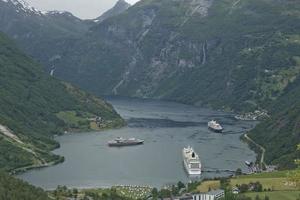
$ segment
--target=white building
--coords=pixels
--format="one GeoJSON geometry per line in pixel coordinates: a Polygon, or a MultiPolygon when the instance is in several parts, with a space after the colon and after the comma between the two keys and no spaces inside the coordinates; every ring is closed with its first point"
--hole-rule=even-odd
{"type": "Polygon", "coordinates": [[[224,190],[213,190],[211,191],[206,193],[194,194],[193,195],[193,200],[217,200],[222,198],[225,197],[225,193],[224,190]]]}

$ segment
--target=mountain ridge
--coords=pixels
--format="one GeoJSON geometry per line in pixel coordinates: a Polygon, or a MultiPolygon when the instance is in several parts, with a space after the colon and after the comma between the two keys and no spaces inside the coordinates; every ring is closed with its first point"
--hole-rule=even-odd
{"type": "MultiPolygon", "coordinates": [[[[284,1],[278,0],[223,0],[219,1],[207,0],[188,0],[184,1],[176,0],[163,1],[155,0],[144,0],[128,8],[125,12],[109,18],[98,24],[89,24],[88,28],[78,34],[72,35],[67,34],[57,40],[51,40],[44,44],[37,37],[38,44],[29,44],[28,52],[43,63],[49,72],[55,65],[55,77],[68,81],[94,94],[116,95],[173,100],[185,103],[216,108],[239,113],[246,113],[258,110],[267,110],[272,118],[264,122],[275,128],[277,116],[292,106],[284,101],[285,95],[297,103],[298,99],[289,94],[288,90],[293,84],[295,88],[300,87],[297,81],[300,75],[299,12],[299,4],[293,0],[284,1]],[[274,110],[279,104],[283,105],[280,110],[274,110]]],[[[293,123],[277,131],[261,125],[263,128],[254,129],[250,136],[257,140],[260,135],[273,135],[267,131],[272,131],[276,135],[283,135],[282,142],[289,137],[285,132],[296,135],[294,139],[298,141],[298,132],[291,132],[287,129],[297,124],[293,117],[289,116],[284,119],[293,123]]],[[[264,146],[268,146],[268,140],[275,141],[277,150],[281,150],[289,154],[295,147],[279,148],[285,144],[274,138],[265,136],[260,144],[264,146]]],[[[283,155],[279,154],[277,158],[267,153],[267,160],[276,164],[283,155]]],[[[271,152],[273,148],[266,147],[267,152],[271,152]]],[[[299,107],[294,107],[297,116],[299,107]]],[[[26,38],[23,42],[33,40],[26,38]]],[[[290,156],[289,165],[293,162],[290,156]]]]}
{"type": "Polygon", "coordinates": [[[100,23],[109,18],[120,14],[126,11],[126,10],[132,5],[128,3],[124,0],[118,0],[114,6],[110,9],[104,13],[100,16],[94,19],[94,20],[96,23],[100,23]]]}

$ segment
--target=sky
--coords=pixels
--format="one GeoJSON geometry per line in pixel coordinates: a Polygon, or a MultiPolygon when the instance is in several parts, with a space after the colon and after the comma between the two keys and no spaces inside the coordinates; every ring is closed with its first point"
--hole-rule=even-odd
{"type": "MultiPolygon", "coordinates": [[[[118,1],[116,0],[26,0],[30,5],[42,11],[56,10],[63,11],[68,11],[70,12],[76,16],[83,19],[93,19],[100,16],[102,13],[113,7],[113,5],[118,1]]],[[[137,2],[139,0],[126,0],[128,3],[133,4],[137,2]]]]}

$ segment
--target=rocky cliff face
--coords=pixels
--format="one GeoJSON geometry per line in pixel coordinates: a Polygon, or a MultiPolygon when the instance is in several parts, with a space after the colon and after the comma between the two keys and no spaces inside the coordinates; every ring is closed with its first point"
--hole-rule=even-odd
{"type": "MultiPolygon", "coordinates": [[[[49,71],[55,66],[54,76],[64,79],[96,94],[114,94],[130,96],[169,99],[197,105],[206,105],[239,112],[249,112],[266,109],[272,117],[269,122],[268,126],[276,127],[278,113],[297,108],[295,114],[299,116],[298,107],[286,104],[278,110],[274,109],[284,99],[291,87],[300,88],[299,80],[300,74],[300,29],[299,18],[300,4],[294,0],[184,0],[142,0],[122,13],[109,18],[98,24],[89,24],[88,30],[75,35],[70,33],[55,39],[49,39],[56,35],[56,29],[46,29],[47,34],[52,34],[42,37],[28,37],[32,34],[39,34],[39,28],[32,28],[31,24],[36,24],[35,20],[23,21],[26,25],[23,32],[23,38],[19,39],[20,44],[26,44],[29,53],[44,63],[49,71]]],[[[293,121],[291,116],[284,119],[286,127],[274,134],[277,138],[278,146],[287,144],[279,136],[287,138],[292,134],[296,135],[294,142],[299,140],[298,133],[287,132],[288,127],[297,127],[298,121],[293,121]],[[284,136],[283,132],[290,133],[284,136]]],[[[11,28],[9,32],[13,37],[18,31],[18,26],[0,26],[11,28]]],[[[272,130],[265,127],[259,130],[254,130],[253,137],[259,138],[256,134],[260,135],[261,131],[272,130]]],[[[299,100],[291,94],[290,99],[295,99],[295,106],[299,100]]],[[[269,161],[274,161],[274,157],[269,156],[269,161]]],[[[290,147],[287,151],[293,151],[295,147],[290,147]]],[[[3,17],[0,23],[6,22],[3,17]]]]}
{"type": "Polygon", "coordinates": [[[258,1],[230,1],[194,0],[182,1],[176,0],[164,1],[146,0],[138,3],[122,14],[108,19],[96,26],[92,27],[85,37],[77,41],[59,65],[57,76],[73,82],[95,93],[113,94],[171,99],[196,104],[207,104],[242,111],[250,111],[264,107],[282,94],[282,90],[299,75],[297,51],[298,44],[294,42],[299,28],[297,24],[298,16],[294,1],[285,2],[272,0],[258,1]]]}
{"type": "Polygon", "coordinates": [[[14,8],[14,13],[18,18],[7,22],[9,8],[3,9],[1,22],[3,30],[18,39],[28,52],[46,65],[48,73],[54,68],[54,76],[70,81],[96,94],[114,94],[132,96],[161,98],[181,101],[186,103],[210,105],[238,111],[250,111],[265,108],[283,94],[288,85],[296,80],[299,75],[299,32],[299,23],[298,4],[291,0],[287,1],[270,0],[254,1],[224,0],[220,1],[206,0],[170,0],[166,1],[150,0],[144,0],[129,8],[125,12],[109,18],[98,24],[87,23],[75,18],[69,13],[54,13],[42,14],[35,10],[19,14],[13,3],[1,2],[14,8]],[[47,23],[46,29],[42,24],[47,23]]]}

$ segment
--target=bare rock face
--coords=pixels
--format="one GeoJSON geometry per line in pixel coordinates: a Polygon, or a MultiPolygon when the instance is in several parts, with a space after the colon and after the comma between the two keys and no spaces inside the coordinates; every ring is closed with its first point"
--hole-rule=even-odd
{"type": "Polygon", "coordinates": [[[209,104],[221,106],[225,109],[244,110],[248,112],[258,109],[279,97],[290,84],[296,80],[299,74],[297,67],[297,51],[296,36],[299,29],[298,16],[299,5],[292,1],[283,1],[271,0],[262,2],[258,0],[228,0],[224,1],[204,0],[143,0],[130,7],[123,1],[119,1],[115,7],[123,8],[121,12],[98,22],[72,20],[72,15],[65,13],[44,13],[25,17],[17,12],[0,5],[0,29],[14,37],[24,46],[28,52],[43,63],[49,73],[54,70],[54,76],[72,82],[96,94],[115,94],[131,96],[171,99],[196,104],[209,104]],[[15,15],[19,17],[14,20],[6,20],[15,15]],[[18,25],[15,21],[23,22],[18,25]]]}

